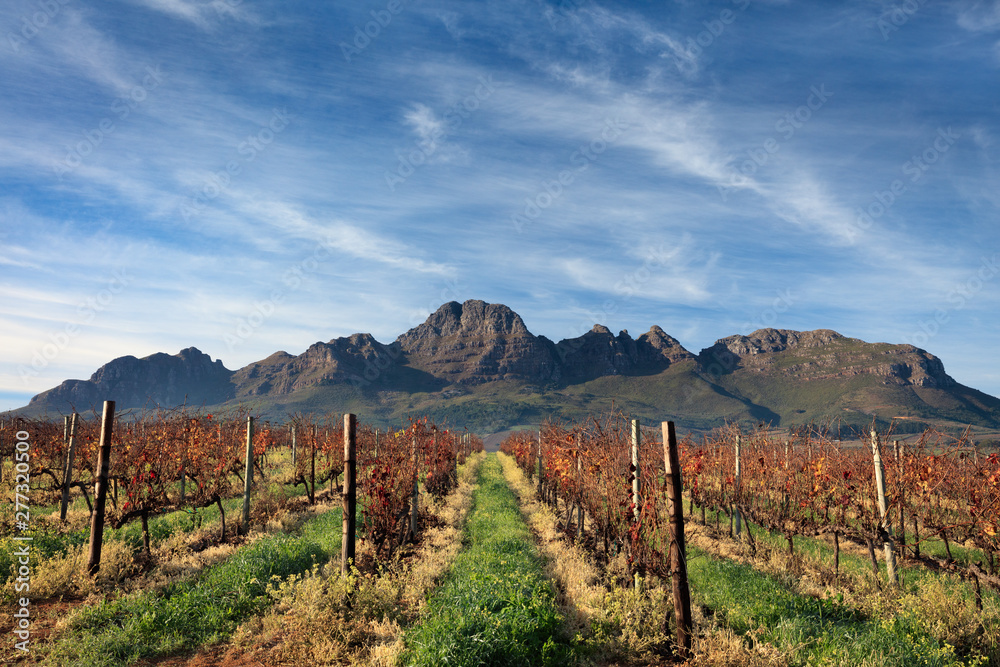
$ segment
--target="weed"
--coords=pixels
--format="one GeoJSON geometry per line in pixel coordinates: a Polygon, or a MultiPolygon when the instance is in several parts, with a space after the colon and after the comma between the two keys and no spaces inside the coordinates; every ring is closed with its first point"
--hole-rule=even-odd
{"type": "Polygon", "coordinates": [[[407,651],[402,658],[408,665],[513,665],[536,664],[567,665],[575,659],[573,648],[567,638],[561,636],[562,618],[555,605],[555,591],[545,576],[540,558],[532,542],[531,534],[519,512],[515,497],[503,479],[497,458],[490,456],[480,470],[479,487],[473,495],[473,510],[467,521],[465,535],[466,549],[460,553],[445,581],[430,599],[424,621],[406,635],[407,651]]]}

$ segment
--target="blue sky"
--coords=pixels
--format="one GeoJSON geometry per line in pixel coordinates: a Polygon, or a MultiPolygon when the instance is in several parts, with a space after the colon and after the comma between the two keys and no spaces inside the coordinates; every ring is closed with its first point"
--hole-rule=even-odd
{"type": "Polygon", "coordinates": [[[868,341],[911,342],[937,355],[957,380],[998,396],[1000,144],[1000,2],[862,2],[519,0],[460,2],[441,0],[309,3],[254,0],[6,0],[0,14],[0,408],[14,408],[67,378],[85,378],[111,358],[197,347],[235,369],[280,349],[297,354],[314,342],[365,331],[388,343],[446,301],[476,299],[509,304],[535,333],[557,340],[578,335],[596,323],[637,336],[657,323],[694,353],[724,336],[768,326],[800,330],[828,328],[868,341]]]}

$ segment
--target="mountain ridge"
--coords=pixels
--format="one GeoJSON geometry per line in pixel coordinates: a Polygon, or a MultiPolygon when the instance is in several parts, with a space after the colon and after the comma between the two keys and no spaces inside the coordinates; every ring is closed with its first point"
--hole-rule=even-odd
{"type": "Polygon", "coordinates": [[[954,381],[936,356],[913,346],[866,342],[825,329],[804,332],[772,328],[721,338],[695,355],[656,324],[634,340],[624,329],[617,336],[600,323],[582,335],[557,342],[532,334],[520,316],[505,305],[473,300],[445,303],[425,320],[386,345],[365,332],[313,344],[298,356],[280,351],[233,371],[191,346],[172,356],[161,352],[142,359],[124,355],[103,365],[87,380],[68,380],[35,396],[19,414],[63,413],[113,397],[122,409],[185,404],[220,408],[249,403],[276,417],[290,412],[349,408],[388,422],[421,411],[495,428],[549,415],[563,419],[614,403],[648,419],[669,418],[698,427],[734,420],[770,421],[786,425],[824,419],[861,423],[874,417],[958,421],[1000,428],[1000,400],[954,381]]]}

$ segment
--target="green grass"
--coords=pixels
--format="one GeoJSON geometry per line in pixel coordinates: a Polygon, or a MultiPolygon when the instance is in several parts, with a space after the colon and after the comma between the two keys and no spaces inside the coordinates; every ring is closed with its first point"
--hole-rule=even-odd
{"type": "MultiPolygon", "coordinates": [[[[32,528],[26,534],[33,536],[30,566],[36,568],[42,561],[68,553],[72,549],[88,543],[90,538],[90,523],[75,530],[67,530],[54,521],[31,521],[32,528]]],[[[213,504],[203,508],[188,508],[166,514],[151,517],[148,522],[150,543],[153,547],[175,535],[192,532],[196,529],[221,525],[219,507],[213,504]]],[[[117,529],[105,525],[104,542],[120,542],[128,544],[135,553],[143,547],[142,522],[137,518],[117,529]]],[[[0,587],[11,578],[16,559],[13,554],[16,544],[11,535],[0,536],[0,587]]],[[[267,485],[271,491],[289,498],[306,494],[304,485],[283,485],[269,480],[267,485]]],[[[273,455],[271,478],[275,479],[290,466],[290,452],[281,451],[273,455]]],[[[242,507],[242,494],[221,501],[230,526],[242,507]]],[[[32,517],[47,517],[59,511],[59,504],[31,508],[32,517]]],[[[87,507],[82,496],[76,496],[70,506],[70,511],[86,511],[87,507]]],[[[13,516],[9,519],[4,515],[4,526],[13,526],[13,516]]],[[[3,512],[12,511],[12,505],[3,512]]]]}
{"type": "Polygon", "coordinates": [[[341,539],[341,512],[333,510],[305,522],[299,534],[273,534],[237,551],[231,558],[209,569],[197,578],[170,586],[161,593],[144,591],[83,609],[71,622],[69,633],[56,644],[46,658],[46,664],[94,667],[125,666],[139,659],[166,655],[226,639],[246,619],[265,610],[272,601],[267,592],[272,577],[283,578],[309,570],[314,564],[326,562],[339,551],[341,539]]]}
{"type": "Polygon", "coordinates": [[[889,667],[972,665],[983,664],[974,658],[963,659],[957,656],[954,648],[935,639],[925,632],[917,619],[905,613],[890,619],[866,619],[837,600],[816,598],[795,594],[773,579],[754,570],[750,565],[714,558],[695,549],[689,549],[689,577],[695,601],[711,609],[721,623],[738,633],[772,645],[789,655],[791,665],[883,665],[889,667]]]}
{"type": "MultiPolygon", "coordinates": [[[[832,569],[834,562],[834,548],[832,544],[818,537],[793,536],[795,554],[832,569]]],[[[900,558],[897,546],[897,567],[903,592],[914,592],[921,582],[937,578],[939,574],[918,563],[908,564],[900,558]]],[[[839,559],[839,572],[860,577],[873,575],[873,571],[869,557],[861,556],[842,550],[839,559]]],[[[787,548],[787,541],[784,535],[770,531],[754,523],[750,523],[751,531],[758,545],[783,550],[787,548]]],[[[950,547],[952,555],[958,563],[972,563],[983,560],[984,556],[981,550],[965,547],[952,543],[950,547]]],[[[943,540],[935,538],[922,538],[920,546],[921,554],[947,558],[947,552],[943,540]]],[[[883,551],[880,544],[875,546],[880,578],[884,582],[887,577],[883,551]]],[[[957,584],[967,599],[972,599],[973,592],[972,584],[957,584]]],[[[716,511],[706,510],[707,523],[714,528],[716,511]]],[[[724,529],[728,527],[728,516],[720,512],[719,526],[724,529]]],[[[696,512],[700,517],[700,507],[695,505],[696,512]]],[[[842,544],[848,544],[847,538],[842,538],[842,544]]],[[[990,591],[984,589],[984,595],[991,595],[990,591]]],[[[912,539],[912,533],[908,533],[908,539],[912,539]]]]}
{"type": "Polygon", "coordinates": [[[489,455],[479,470],[479,485],[473,495],[473,508],[465,526],[464,547],[442,585],[429,600],[425,618],[405,636],[407,648],[402,664],[411,665],[564,665],[573,663],[573,650],[560,635],[562,620],[557,611],[553,587],[544,575],[541,562],[530,532],[520,513],[516,497],[505,482],[497,456],[489,455]]]}
{"type": "MultiPolygon", "coordinates": [[[[179,534],[191,532],[199,527],[206,527],[220,523],[220,513],[216,504],[194,510],[183,510],[153,517],[148,522],[151,547],[179,534]]],[[[47,523],[47,528],[37,528],[28,532],[32,536],[31,567],[37,567],[41,561],[60,555],[64,555],[72,549],[89,543],[90,535],[90,525],[67,532],[60,532],[56,526],[47,523]]],[[[142,548],[143,542],[141,521],[136,519],[117,529],[105,526],[104,542],[125,542],[136,552],[142,548]]],[[[11,576],[15,562],[13,552],[15,543],[12,536],[0,537],[0,585],[4,584],[11,576]]],[[[227,518],[227,530],[242,508],[242,496],[222,500],[227,518]]]]}
{"type": "MultiPolygon", "coordinates": [[[[709,607],[733,630],[742,633],[765,629],[757,638],[787,650],[799,646],[792,664],[817,664],[856,665],[868,658],[870,664],[903,665],[979,665],[974,657],[958,655],[957,650],[928,633],[925,620],[911,610],[879,618],[868,618],[845,603],[842,593],[837,601],[800,595],[794,592],[795,580],[790,576],[786,585],[743,564],[711,558],[698,550],[689,550],[692,587],[701,603],[709,607]],[[885,653],[887,660],[883,663],[875,658],[885,653]]],[[[819,538],[795,536],[795,554],[833,569],[833,545],[819,538]]],[[[898,566],[901,579],[900,594],[920,595],[920,590],[943,576],[919,565],[907,566],[898,566]]],[[[867,579],[873,575],[870,558],[840,551],[840,574],[867,579]]],[[[758,548],[784,549],[788,546],[784,536],[750,524],[758,548]]],[[[973,599],[972,586],[948,577],[947,588],[968,601],[973,599]]],[[[881,549],[877,548],[880,581],[887,580],[881,549]]],[[[708,511],[708,524],[714,525],[714,512],[708,511]]],[[[727,526],[728,517],[721,515],[720,527],[727,526]]],[[[994,595],[989,591],[983,591],[984,596],[994,595]]]]}

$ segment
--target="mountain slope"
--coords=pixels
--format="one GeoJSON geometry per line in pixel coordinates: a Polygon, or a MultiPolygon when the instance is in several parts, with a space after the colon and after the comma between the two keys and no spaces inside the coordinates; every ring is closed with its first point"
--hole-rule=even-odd
{"type": "Polygon", "coordinates": [[[802,332],[772,329],[723,338],[695,355],[657,326],[633,340],[625,330],[616,335],[600,324],[580,337],[554,342],[531,333],[519,315],[505,305],[474,300],[444,304],[424,322],[385,345],[366,333],[315,343],[300,355],[278,352],[233,372],[192,347],[175,355],[157,354],[141,359],[122,357],[102,366],[88,381],[70,380],[33,398],[20,413],[30,415],[67,413],[72,407],[84,411],[111,397],[122,407],[208,405],[215,410],[242,405],[278,418],[297,411],[354,411],[385,425],[422,413],[483,430],[498,430],[517,423],[536,423],[546,418],[571,420],[614,407],[649,421],[672,419],[687,427],[706,428],[728,421],[762,421],[784,426],[838,420],[847,425],[865,425],[875,416],[885,420],[899,417],[917,429],[927,420],[1000,428],[1000,400],[954,381],[936,356],[912,346],[864,342],[827,330],[802,332]]]}
{"type": "Polygon", "coordinates": [[[28,407],[31,413],[50,411],[57,412],[84,411],[96,406],[97,410],[105,399],[113,398],[121,408],[162,405],[166,406],[189,405],[213,405],[225,402],[236,396],[231,380],[234,373],[218,361],[213,362],[209,356],[192,347],[180,351],[176,356],[159,353],[140,359],[133,356],[120,357],[99,368],[87,381],[69,380],[32,398],[28,407]]]}
{"type": "Polygon", "coordinates": [[[443,305],[422,324],[401,335],[396,342],[404,353],[409,365],[450,383],[470,385],[501,381],[547,382],[552,378],[557,366],[549,345],[542,339],[531,334],[520,317],[506,306],[471,299],[463,304],[452,302],[443,305]]]}
{"type": "Polygon", "coordinates": [[[1000,423],[1000,400],[959,384],[946,373],[940,359],[914,346],[864,342],[829,330],[805,332],[763,329],[746,336],[731,336],[720,340],[699,354],[699,362],[716,384],[755,403],[767,406],[782,417],[783,424],[838,418],[849,424],[862,425],[876,415],[882,418],[937,419],[996,426],[1000,423]]]}

